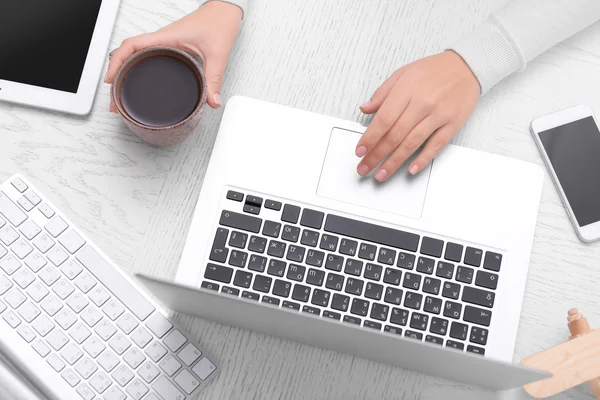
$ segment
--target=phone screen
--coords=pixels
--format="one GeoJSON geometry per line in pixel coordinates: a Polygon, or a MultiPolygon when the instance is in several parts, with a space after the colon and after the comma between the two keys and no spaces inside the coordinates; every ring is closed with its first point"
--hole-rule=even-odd
{"type": "Polygon", "coordinates": [[[539,133],[541,141],[576,218],[581,227],[600,221],[600,132],[592,116],[544,131],[539,133]]]}

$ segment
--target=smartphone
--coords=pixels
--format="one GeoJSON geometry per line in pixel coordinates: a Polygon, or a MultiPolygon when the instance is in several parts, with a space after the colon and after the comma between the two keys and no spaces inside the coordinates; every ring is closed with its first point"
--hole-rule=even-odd
{"type": "Polygon", "coordinates": [[[581,240],[588,242],[600,239],[600,132],[597,121],[590,107],[583,105],[579,105],[534,119],[531,124],[531,130],[537,145],[548,168],[578,235],[581,240]]]}

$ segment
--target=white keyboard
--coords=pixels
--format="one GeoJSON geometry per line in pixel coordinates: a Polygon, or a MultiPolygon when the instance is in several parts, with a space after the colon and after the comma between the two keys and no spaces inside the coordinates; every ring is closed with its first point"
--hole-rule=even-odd
{"type": "Polygon", "coordinates": [[[203,351],[169,320],[168,316],[101,252],[98,248],[27,181],[22,176],[15,176],[0,186],[0,351],[32,380],[47,397],[58,400],[85,399],[126,400],[183,400],[193,396],[218,374],[216,365],[203,351]]]}

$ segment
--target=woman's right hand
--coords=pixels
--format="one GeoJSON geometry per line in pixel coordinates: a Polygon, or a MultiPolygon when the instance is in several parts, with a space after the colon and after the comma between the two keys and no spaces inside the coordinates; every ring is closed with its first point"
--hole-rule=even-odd
{"type": "MultiPolygon", "coordinates": [[[[153,33],[144,34],[125,40],[120,47],[111,53],[111,57],[105,79],[105,83],[113,84],[118,70],[127,58],[136,52],[152,46],[165,46],[177,48],[199,56],[203,58],[208,87],[208,104],[215,109],[221,106],[220,90],[224,73],[230,52],[236,40],[242,18],[242,10],[237,6],[219,1],[209,1],[196,11],[169,25],[153,33]]],[[[116,113],[116,106],[111,102],[110,111],[116,113]]]]}

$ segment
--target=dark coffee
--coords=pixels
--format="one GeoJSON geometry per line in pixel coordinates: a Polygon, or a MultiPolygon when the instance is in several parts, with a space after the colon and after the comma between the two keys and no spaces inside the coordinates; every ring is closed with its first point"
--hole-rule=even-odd
{"type": "Polygon", "coordinates": [[[154,56],[141,61],[128,72],[123,81],[120,93],[121,104],[129,116],[141,124],[152,127],[165,127],[174,125],[188,118],[199,104],[201,97],[201,85],[197,76],[193,69],[184,62],[169,56],[154,56]]]}

